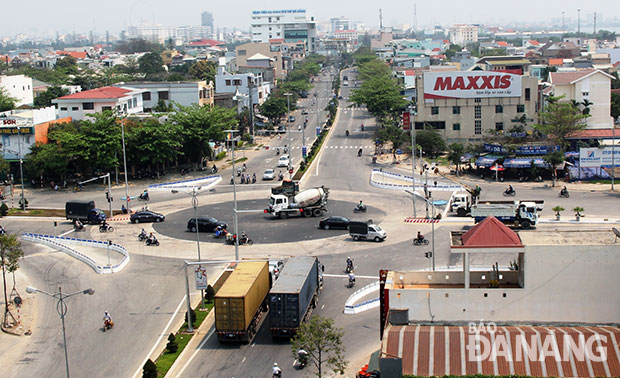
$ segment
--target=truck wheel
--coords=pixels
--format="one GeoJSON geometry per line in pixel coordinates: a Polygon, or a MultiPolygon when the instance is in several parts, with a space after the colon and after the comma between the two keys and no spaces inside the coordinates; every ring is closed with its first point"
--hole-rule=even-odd
{"type": "Polygon", "coordinates": [[[521,221],[520,225],[522,229],[530,229],[531,225],[530,221],[526,220],[522,220],[524,221],[521,221]]]}
{"type": "Polygon", "coordinates": [[[320,217],[322,214],[322,210],[320,209],[314,209],[312,213],[313,216],[316,217],[320,217]]]}
{"type": "Polygon", "coordinates": [[[358,241],[359,240],[359,236],[355,235],[353,236],[353,240],[358,241]]]}
{"type": "Polygon", "coordinates": [[[457,211],[457,216],[461,217],[465,217],[466,216],[466,212],[464,208],[458,208],[457,211]]]}
{"type": "Polygon", "coordinates": [[[382,240],[378,237],[375,237],[374,240],[375,242],[379,242],[382,240]]]}
{"type": "Polygon", "coordinates": [[[288,217],[288,213],[284,212],[280,212],[282,213],[279,213],[279,218],[282,219],[287,219],[288,217]]]}
{"type": "Polygon", "coordinates": [[[303,213],[302,211],[303,216],[307,218],[312,216],[312,212],[305,209],[303,209],[303,213]]]}

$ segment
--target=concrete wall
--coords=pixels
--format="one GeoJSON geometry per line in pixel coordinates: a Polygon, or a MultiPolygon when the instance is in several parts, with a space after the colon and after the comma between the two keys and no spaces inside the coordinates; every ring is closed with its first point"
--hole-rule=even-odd
{"type": "Polygon", "coordinates": [[[33,87],[32,78],[22,75],[14,75],[12,76],[0,76],[0,87],[4,89],[10,97],[17,99],[16,106],[33,104],[33,87]]]}
{"type": "Polygon", "coordinates": [[[616,246],[539,246],[526,248],[523,268],[524,288],[514,289],[389,289],[389,304],[391,308],[409,308],[409,321],[477,321],[516,322],[620,323],[620,248],[616,246]]]}

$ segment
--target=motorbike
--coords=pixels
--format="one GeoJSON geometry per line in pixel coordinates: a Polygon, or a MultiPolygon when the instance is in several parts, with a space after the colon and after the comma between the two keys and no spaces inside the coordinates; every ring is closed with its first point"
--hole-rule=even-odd
{"type": "Polygon", "coordinates": [[[230,180],[230,185],[233,185],[234,183],[234,179],[232,176],[230,180]]]}
{"type": "Polygon", "coordinates": [[[224,229],[223,229],[220,231],[216,230],[214,233],[213,237],[217,239],[220,238],[227,237],[225,236],[229,233],[224,229]]]}
{"type": "Polygon", "coordinates": [[[160,244],[158,240],[156,239],[151,239],[147,238],[146,241],[146,245],[148,246],[152,245],[159,246],[160,244]]]}
{"type": "Polygon", "coordinates": [[[142,193],[138,196],[139,200],[145,201],[149,201],[150,198],[148,192],[144,192],[142,193]]]}
{"type": "Polygon", "coordinates": [[[354,209],[354,213],[363,212],[363,213],[367,212],[367,207],[364,205],[357,205],[354,209]]]}
{"type": "Polygon", "coordinates": [[[138,240],[142,242],[146,240],[148,236],[147,237],[146,233],[140,233],[138,236],[138,240]]]}
{"type": "Polygon", "coordinates": [[[74,231],[78,232],[82,231],[86,231],[85,226],[82,224],[81,223],[78,227],[78,225],[74,224],[74,231]]]}
{"type": "Polygon", "coordinates": [[[108,224],[106,223],[104,223],[100,225],[99,230],[101,232],[113,232],[114,230],[114,228],[108,224]]]}
{"type": "Polygon", "coordinates": [[[416,238],[413,239],[413,245],[418,246],[423,245],[427,245],[429,244],[429,240],[425,238],[421,240],[416,237],[416,238]]]}
{"type": "Polygon", "coordinates": [[[559,196],[561,198],[569,198],[569,196],[570,196],[568,191],[560,191],[559,196]]]}
{"type": "Polygon", "coordinates": [[[350,273],[354,271],[354,267],[352,261],[351,263],[347,263],[347,267],[345,268],[345,272],[348,273],[350,273]]]}
{"type": "MultiPolygon", "coordinates": [[[[239,245],[245,244],[252,245],[253,245],[253,241],[244,233],[242,233],[242,234],[238,241],[239,245]]],[[[227,244],[231,245],[235,245],[236,234],[227,234],[225,239],[227,244]]]]}
{"type": "Polygon", "coordinates": [[[516,191],[514,190],[511,191],[507,189],[503,193],[504,196],[513,196],[513,198],[516,194],[516,191]]]}
{"type": "Polygon", "coordinates": [[[114,324],[114,322],[106,319],[104,322],[103,332],[106,332],[106,330],[109,330],[113,328],[114,324]]]}
{"type": "Polygon", "coordinates": [[[298,357],[295,362],[296,367],[299,371],[300,370],[304,369],[307,364],[308,360],[308,357],[304,357],[298,356],[298,357]]]}
{"type": "Polygon", "coordinates": [[[241,168],[237,168],[236,172],[238,177],[241,176],[241,168]]]}
{"type": "Polygon", "coordinates": [[[252,177],[252,182],[253,184],[256,183],[257,179],[256,180],[256,176],[254,173],[252,177]]]}
{"type": "Polygon", "coordinates": [[[349,277],[348,283],[347,287],[350,288],[352,288],[355,284],[355,278],[353,278],[349,277]]]}
{"type": "Polygon", "coordinates": [[[281,181],[283,180],[284,176],[282,172],[279,172],[278,176],[278,180],[281,181]]]}
{"type": "Polygon", "coordinates": [[[214,174],[218,172],[218,168],[214,165],[211,170],[211,173],[214,174]]]}
{"type": "Polygon", "coordinates": [[[347,130],[345,132],[345,134],[348,138],[349,134],[349,131],[347,130]]]}
{"type": "Polygon", "coordinates": [[[239,180],[241,180],[241,184],[244,184],[245,182],[245,175],[241,175],[241,179],[239,180]]]}
{"type": "Polygon", "coordinates": [[[273,373],[273,374],[272,378],[282,378],[282,376],[281,372],[277,372],[279,373],[273,373]]]}
{"type": "Polygon", "coordinates": [[[358,151],[358,157],[361,157],[362,155],[363,150],[361,149],[359,150],[358,151]]]}
{"type": "Polygon", "coordinates": [[[280,153],[280,149],[278,148],[276,148],[276,155],[279,155],[280,153]]]}
{"type": "Polygon", "coordinates": [[[82,184],[77,184],[73,189],[74,192],[81,192],[84,188],[82,184]]]}
{"type": "Polygon", "coordinates": [[[364,126],[365,125],[361,124],[361,131],[364,131],[364,126]]]}

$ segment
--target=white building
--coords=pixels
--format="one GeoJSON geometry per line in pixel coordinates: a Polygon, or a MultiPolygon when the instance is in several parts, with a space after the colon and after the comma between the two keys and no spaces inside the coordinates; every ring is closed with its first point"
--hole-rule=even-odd
{"type": "Polygon", "coordinates": [[[215,90],[216,94],[234,93],[242,96],[246,96],[245,105],[249,104],[249,86],[252,86],[252,105],[260,105],[267,99],[271,91],[269,83],[264,81],[262,75],[250,73],[236,74],[227,73],[223,67],[218,67],[218,72],[215,78],[216,86],[215,90]]]}
{"type": "Polygon", "coordinates": [[[4,89],[10,97],[17,99],[16,107],[23,105],[33,105],[33,87],[32,78],[22,75],[7,76],[3,75],[0,78],[0,88],[4,89]]]}
{"type": "Polygon", "coordinates": [[[142,105],[145,112],[149,112],[158,105],[160,98],[167,105],[172,104],[178,104],[182,106],[190,106],[195,104],[204,105],[213,105],[213,82],[207,84],[205,80],[195,82],[133,82],[121,83],[115,86],[120,88],[133,89],[138,89],[142,91],[142,105]]]}
{"type": "Polygon", "coordinates": [[[556,72],[550,73],[550,80],[554,96],[565,96],[559,101],[566,102],[574,100],[581,104],[580,109],[584,109],[583,101],[587,100],[590,104],[588,107],[590,116],[587,120],[587,128],[593,129],[610,128],[613,126],[613,119],[610,115],[611,99],[611,84],[612,76],[602,71],[594,69],[585,69],[574,72],[556,72]]]}
{"type": "Polygon", "coordinates": [[[143,106],[142,93],[145,90],[125,87],[117,87],[109,86],[76,93],[58,98],[52,101],[57,107],[57,116],[60,118],[67,117],[71,117],[75,120],[83,120],[88,114],[98,113],[107,110],[116,110],[123,114],[134,114],[143,112],[143,106]]]}
{"type": "Polygon", "coordinates": [[[258,10],[252,11],[251,20],[251,32],[252,42],[261,42],[266,43],[273,39],[284,39],[285,42],[296,42],[301,40],[305,42],[307,51],[312,52],[316,51],[316,23],[313,16],[308,16],[305,9],[290,9],[288,10],[258,10]]]}
{"type": "Polygon", "coordinates": [[[479,25],[454,24],[449,30],[450,42],[464,47],[469,43],[476,42],[478,41],[478,35],[479,25]]]}
{"type": "Polygon", "coordinates": [[[351,23],[349,19],[342,17],[337,17],[335,18],[331,18],[330,21],[331,26],[330,31],[332,35],[338,31],[350,30],[351,28],[351,23]]]}
{"type": "Polygon", "coordinates": [[[0,113],[0,131],[2,147],[1,150],[3,159],[13,162],[19,161],[21,152],[22,159],[30,152],[31,146],[37,143],[46,143],[47,139],[47,129],[51,123],[57,122],[68,121],[69,120],[62,120],[56,121],[56,114],[54,106],[38,109],[17,109],[0,113]]]}

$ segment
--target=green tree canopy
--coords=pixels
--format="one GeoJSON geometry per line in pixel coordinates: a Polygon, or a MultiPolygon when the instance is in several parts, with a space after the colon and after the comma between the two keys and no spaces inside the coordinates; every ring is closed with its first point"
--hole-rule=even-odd
{"type": "Polygon", "coordinates": [[[126,120],[126,138],[127,154],[132,165],[138,164],[145,166],[155,165],[157,167],[174,160],[180,153],[182,147],[183,137],[180,125],[173,123],[169,123],[165,125],[160,124],[158,120],[154,118],[150,118],[143,121],[126,120]]]}
{"type": "Polygon", "coordinates": [[[298,333],[291,341],[293,359],[296,358],[298,350],[303,348],[308,354],[309,365],[314,365],[315,371],[315,375],[320,378],[326,376],[332,376],[325,370],[330,370],[335,374],[343,374],[348,364],[344,356],[345,350],[342,340],[344,333],[342,329],[334,327],[333,320],[319,316],[313,316],[307,323],[301,323],[298,333]]]}
{"type": "Polygon", "coordinates": [[[279,119],[284,115],[285,115],[288,109],[286,99],[280,97],[270,96],[260,107],[260,112],[263,116],[268,117],[273,124],[276,124],[279,119]]]}
{"type": "Polygon", "coordinates": [[[586,128],[586,119],[590,116],[587,114],[582,114],[578,108],[567,102],[559,102],[560,98],[552,98],[539,116],[543,123],[533,125],[533,128],[545,135],[555,143],[562,146],[564,152],[569,143],[566,138],[570,134],[586,128]]]}
{"type": "Polygon", "coordinates": [[[2,112],[14,109],[17,102],[17,99],[14,98],[10,96],[4,88],[0,88],[0,112],[2,112]]]}
{"type": "Polygon", "coordinates": [[[127,41],[119,41],[115,47],[115,51],[118,51],[122,54],[132,54],[142,52],[152,52],[161,53],[163,50],[163,46],[157,43],[150,42],[143,39],[132,39],[127,41]]]}
{"type": "Polygon", "coordinates": [[[70,92],[69,91],[58,86],[52,86],[47,88],[45,92],[41,93],[36,97],[34,99],[34,107],[39,108],[47,107],[52,105],[52,100],[66,95],[70,92]]]}
{"type": "Polygon", "coordinates": [[[77,74],[78,71],[77,60],[76,58],[70,55],[66,55],[56,61],[55,69],[57,70],[61,70],[66,73],[69,74],[77,74]]]}
{"type": "Polygon", "coordinates": [[[159,73],[165,72],[163,59],[161,57],[158,53],[148,52],[138,59],[139,71],[148,75],[151,75],[159,73]]]}
{"type": "Polygon", "coordinates": [[[401,87],[393,80],[384,76],[378,76],[369,79],[363,82],[359,89],[354,89],[349,101],[359,105],[365,104],[369,111],[374,115],[378,117],[384,117],[390,114],[404,109],[407,103],[401,94],[401,87]]]}
{"type": "Polygon", "coordinates": [[[378,59],[373,59],[364,64],[359,67],[359,78],[364,81],[379,77],[383,77],[388,79],[391,78],[391,70],[387,64],[383,61],[378,59]]]}
{"type": "Polygon", "coordinates": [[[215,82],[215,76],[217,71],[217,67],[215,63],[210,61],[204,60],[200,60],[191,65],[188,72],[191,77],[201,80],[206,80],[208,84],[209,81],[215,82]]]}
{"type": "Polygon", "coordinates": [[[400,126],[388,125],[384,127],[377,130],[376,136],[380,141],[384,142],[388,141],[392,143],[392,153],[395,154],[397,149],[407,140],[408,140],[408,136],[404,132],[400,126]]]}
{"type": "Polygon", "coordinates": [[[611,109],[610,107],[611,116],[615,119],[613,120],[618,120],[618,117],[620,117],[620,93],[611,93],[611,109]]]}
{"type": "Polygon", "coordinates": [[[453,143],[449,145],[449,151],[448,158],[450,162],[456,166],[458,171],[458,169],[461,163],[460,157],[465,153],[465,147],[460,143],[453,143]]]}
{"type": "Polygon", "coordinates": [[[440,134],[434,129],[428,127],[423,130],[418,130],[416,133],[416,142],[429,157],[434,158],[447,149],[446,143],[440,134]]]}
{"type": "Polygon", "coordinates": [[[31,147],[31,151],[27,156],[24,165],[25,170],[29,173],[30,176],[37,177],[44,175],[48,177],[60,179],[65,179],[69,168],[69,157],[58,143],[52,142],[47,144],[38,144],[31,147]]]}

